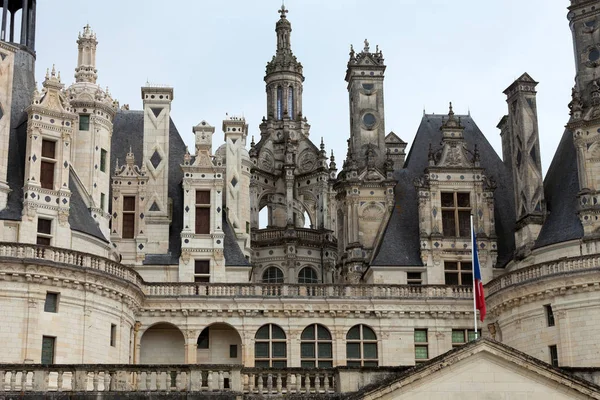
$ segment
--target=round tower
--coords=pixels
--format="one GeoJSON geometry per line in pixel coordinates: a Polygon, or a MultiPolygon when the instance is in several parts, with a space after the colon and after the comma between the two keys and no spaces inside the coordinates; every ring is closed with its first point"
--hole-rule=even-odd
{"type": "Polygon", "coordinates": [[[110,236],[108,223],[110,218],[108,211],[110,179],[110,161],[111,138],[113,127],[112,123],[118,108],[118,103],[109,95],[108,88],[104,91],[97,83],[96,56],[97,38],[90,26],[86,25],[78,37],[78,62],[75,71],[75,82],[67,90],[68,99],[74,111],[79,117],[73,142],[72,153],[72,164],[77,174],[93,201],[90,208],[95,219],[106,237],[110,236]]]}

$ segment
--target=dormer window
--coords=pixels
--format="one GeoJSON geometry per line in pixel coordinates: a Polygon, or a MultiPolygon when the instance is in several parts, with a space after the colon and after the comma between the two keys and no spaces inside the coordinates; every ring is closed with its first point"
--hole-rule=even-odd
{"type": "Polygon", "coordinates": [[[40,169],[40,184],[42,188],[47,189],[54,190],[54,176],[56,160],[56,142],[49,140],[44,139],[42,142],[42,157],[40,169]]]}
{"type": "Polygon", "coordinates": [[[441,193],[442,221],[444,236],[453,237],[470,237],[470,216],[471,212],[470,199],[470,193],[461,193],[453,192],[451,193],[441,193]]]}

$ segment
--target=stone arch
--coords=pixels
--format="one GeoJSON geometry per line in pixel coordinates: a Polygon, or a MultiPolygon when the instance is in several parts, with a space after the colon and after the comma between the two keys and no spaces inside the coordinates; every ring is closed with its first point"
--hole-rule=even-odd
{"type": "Polygon", "coordinates": [[[200,331],[196,341],[198,345],[197,350],[197,364],[244,364],[242,345],[242,339],[238,330],[230,324],[225,322],[214,322],[208,325],[200,331]],[[204,338],[207,338],[206,346],[204,346],[204,338]],[[202,336],[206,333],[205,337],[202,336]]]}
{"type": "Polygon", "coordinates": [[[271,264],[264,267],[260,273],[260,282],[265,283],[285,283],[286,279],[285,271],[281,268],[275,265],[271,264]],[[281,277],[279,280],[279,275],[281,277]]]}
{"type": "Polygon", "coordinates": [[[158,322],[148,327],[143,333],[140,340],[140,364],[181,364],[185,363],[185,339],[184,335],[178,327],[168,322],[158,322]]]}

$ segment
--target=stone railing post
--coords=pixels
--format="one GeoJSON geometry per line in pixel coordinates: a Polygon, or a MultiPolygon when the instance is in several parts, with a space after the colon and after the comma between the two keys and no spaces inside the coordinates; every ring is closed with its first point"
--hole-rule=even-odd
{"type": "Polygon", "coordinates": [[[202,389],[202,370],[196,367],[194,367],[190,370],[189,379],[189,390],[193,392],[196,391],[201,391],[202,389]]]}
{"type": "Polygon", "coordinates": [[[72,385],[73,391],[79,391],[83,392],[87,391],[88,375],[88,371],[78,368],[73,371],[72,380],[72,385]]]}
{"type": "Polygon", "coordinates": [[[33,385],[32,390],[39,392],[46,392],[48,389],[49,373],[48,369],[42,369],[38,370],[35,370],[33,374],[33,385]]]}
{"type": "Polygon", "coordinates": [[[237,365],[232,367],[230,371],[230,389],[233,391],[238,392],[242,392],[243,388],[242,376],[241,371],[242,366],[241,365],[237,365]]]}

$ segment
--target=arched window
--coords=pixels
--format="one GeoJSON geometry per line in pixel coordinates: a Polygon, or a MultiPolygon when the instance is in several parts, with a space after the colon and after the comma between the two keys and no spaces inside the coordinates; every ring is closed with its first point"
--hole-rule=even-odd
{"type": "Polygon", "coordinates": [[[288,103],[288,114],[292,120],[293,118],[294,120],[294,90],[292,86],[290,86],[288,92],[288,99],[287,97],[288,103]]]}
{"type": "Polygon", "coordinates": [[[319,283],[318,277],[316,272],[313,268],[309,267],[305,267],[300,270],[300,271],[298,275],[298,283],[305,284],[319,283]]]}
{"type": "Polygon", "coordinates": [[[301,368],[333,368],[332,343],[332,337],[328,329],[321,325],[317,324],[311,324],[301,333],[301,368]]]}
{"type": "Polygon", "coordinates": [[[279,268],[275,267],[268,267],[264,272],[262,278],[262,283],[284,283],[284,278],[283,273],[279,268]]]}
{"type": "Polygon", "coordinates": [[[287,365],[287,353],[286,336],[283,330],[275,324],[268,324],[261,327],[257,332],[255,336],[255,367],[264,368],[285,368],[287,365]]]}
{"type": "Polygon", "coordinates": [[[281,86],[278,86],[277,89],[277,120],[282,120],[283,116],[283,90],[281,86]]]}
{"type": "Polygon", "coordinates": [[[377,338],[373,330],[370,327],[360,324],[353,327],[348,331],[346,339],[347,341],[347,366],[378,366],[377,338]]]}

